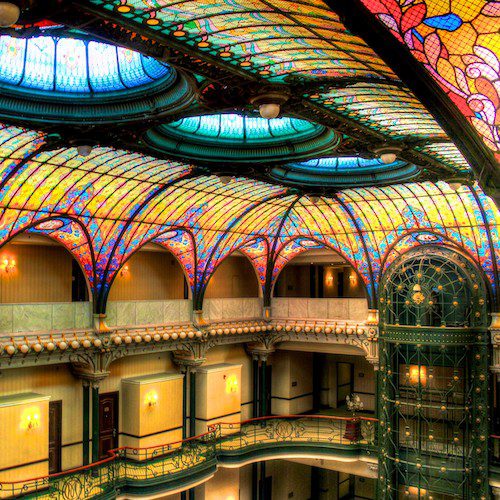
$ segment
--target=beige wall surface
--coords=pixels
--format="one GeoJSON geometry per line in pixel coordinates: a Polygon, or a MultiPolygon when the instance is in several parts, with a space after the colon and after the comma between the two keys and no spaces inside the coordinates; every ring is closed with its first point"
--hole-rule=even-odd
{"type": "Polygon", "coordinates": [[[239,500],[240,496],[240,474],[238,468],[219,468],[214,476],[207,482],[195,488],[195,496],[196,500],[239,500]]]}
{"type": "Polygon", "coordinates": [[[242,419],[245,420],[251,418],[252,410],[252,362],[250,357],[246,352],[243,344],[230,346],[219,346],[209,350],[207,354],[207,359],[206,364],[227,363],[241,365],[241,381],[240,385],[241,395],[241,403],[242,419]]]}
{"type": "MultiPolygon", "coordinates": [[[[21,477],[36,477],[48,474],[48,399],[42,396],[36,398],[34,394],[22,392],[18,397],[6,396],[0,397],[0,440],[2,453],[0,453],[0,481],[16,481],[21,477]]],[[[9,494],[6,490],[4,495],[0,490],[0,498],[9,494]]]]}
{"type": "MultiPolygon", "coordinates": [[[[362,298],[366,296],[365,288],[363,284],[352,267],[348,266],[335,266],[323,265],[323,294],[324,298],[335,298],[339,297],[338,290],[338,285],[340,277],[340,273],[343,273],[343,297],[348,298],[362,298]]],[[[274,297],[298,297],[311,298],[311,266],[304,264],[298,264],[296,265],[289,265],[284,268],[280,274],[274,290],[274,297]]],[[[317,264],[312,268],[318,277],[317,264]]],[[[317,289],[315,296],[319,291],[317,289]]]]}
{"type": "Polygon", "coordinates": [[[272,400],[272,405],[271,409],[273,414],[283,415],[288,414],[299,414],[311,410],[313,406],[313,399],[312,395],[313,387],[313,368],[312,361],[313,357],[312,353],[305,353],[289,351],[276,351],[269,360],[272,365],[272,388],[271,392],[272,400]]]}
{"type": "Polygon", "coordinates": [[[5,259],[14,259],[16,263],[15,268],[6,274],[3,270],[0,274],[0,303],[67,302],[71,302],[72,276],[72,258],[68,251],[59,246],[37,245],[21,245],[12,243],[4,246],[0,251],[0,263],[5,259]]]}
{"type": "Polygon", "coordinates": [[[130,258],[125,264],[128,268],[128,272],[119,272],[111,287],[109,297],[109,301],[152,300],[184,299],[184,276],[182,268],[176,259],[170,252],[152,251],[139,251],[130,258]]]}
{"type": "Polygon", "coordinates": [[[329,395],[330,406],[337,407],[337,374],[336,363],[340,362],[347,363],[351,363],[354,365],[353,392],[359,395],[363,402],[365,411],[375,411],[375,373],[374,368],[363,356],[337,355],[327,354],[326,357],[328,366],[330,386],[329,395]]]}
{"type": "Polygon", "coordinates": [[[210,280],[205,294],[205,298],[228,298],[259,297],[259,287],[256,274],[250,262],[246,257],[234,256],[230,256],[224,260],[216,270],[210,280]]]}

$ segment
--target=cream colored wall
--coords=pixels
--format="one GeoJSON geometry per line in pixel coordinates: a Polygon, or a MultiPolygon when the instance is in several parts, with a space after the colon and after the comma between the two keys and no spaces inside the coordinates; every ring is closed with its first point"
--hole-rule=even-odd
{"type": "Polygon", "coordinates": [[[228,363],[241,365],[241,381],[240,385],[241,391],[241,416],[242,420],[246,420],[252,417],[252,399],[253,395],[252,388],[252,362],[250,357],[246,352],[244,345],[219,346],[208,350],[206,364],[228,363]]]}
{"type": "Polygon", "coordinates": [[[337,384],[336,375],[336,362],[346,362],[354,364],[354,376],[353,383],[354,392],[359,395],[363,402],[365,411],[375,411],[376,402],[375,401],[375,374],[374,367],[362,356],[354,356],[346,355],[344,356],[327,354],[327,359],[329,368],[330,390],[329,398],[331,407],[336,407],[336,388],[337,384]]]}
{"type": "Polygon", "coordinates": [[[209,299],[214,298],[228,298],[259,297],[259,287],[255,271],[247,258],[238,256],[230,256],[221,263],[210,280],[205,293],[205,298],[209,299]]]}
{"type": "Polygon", "coordinates": [[[0,264],[5,259],[15,259],[16,267],[8,273],[0,270],[0,303],[64,302],[71,302],[72,274],[72,258],[68,251],[59,246],[19,244],[9,243],[0,250],[0,264]]]}
{"type": "Polygon", "coordinates": [[[309,500],[311,497],[311,468],[308,466],[292,462],[280,460],[273,460],[266,462],[266,476],[272,476],[272,500],[287,500],[292,497],[295,500],[309,500]]]}
{"type": "MultiPolygon", "coordinates": [[[[62,400],[62,469],[68,469],[81,465],[82,455],[82,396],[83,392],[81,382],[72,375],[67,364],[51,366],[3,370],[0,380],[0,396],[31,391],[50,396],[52,401],[62,400]]],[[[110,365],[110,375],[101,383],[100,390],[101,394],[109,392],[120,391],[122,378],[165,372],[177,371],[168,352],[144,355],[132,356],[118,360],[110,365]]],[[[123,412],[120,407],[119,416],[119,429],[123,428],[123,412]]],[[[162,444],[157,439],[154,444],[162,444]]],[[[120,439],[120,446],[123,440],[122,435],[120,439]]]]}
{"type": "MultiPolygon", "coordinates": [[[[17,481],[22,476],[30,478],[48,474],[48,399],[43,397],[35,398],[30,394],[30,398],[21,396],[14,402],[7,400],[11,398],[0,397],[0,440],[2,452],[0,456],[0,481],[17,481]],[[38,426],[28,429],[28,419],[34,422],[35,414],[38,418],[38,426]]],[[[8,491],[0,491],[0,498],[8,495],[8,491]]]]}
{"type": "MultiPolygon", "coordinates": [[[[232,364],[225,363],[221,364],[206,364],[197,369],[196,382],[196,429],[197,433],[202,433],[207,431],[210,425],[221,422],[228,423],[239,423],[241,419],[241,365],[237,364],[232,364]],[[235,385],[229,385],[228,381],[236,380],[235,385]]],[[[226,428],[222,429],[223,434],[227,432],[226,428]]]]}
{"type": "Polygon", "coordinates": [[[272,366],[272,413],[280,415],[291,414],[299,414],[311,410],[313,406],[313,399],[312,395],[313,387],[313,376],[312,353],[307,353],[277,350],[270,359],[272,366]]]}
{"type": "Polygon", "coordinates": [[[118,274],[111,287],[108,301],[153,300],[184,299],[184,276],[181,266],[170,252],[154,251],[139,251],[130,258],[125,265],[128,266],[128,272],[118,274]]]}
{"type": "Polygon", "coordinates": [[[195,488],[195,496],[196,500],[240,500],[240,476],[238,468],[219,468],[214,476],[207,482],[195,488]]]}

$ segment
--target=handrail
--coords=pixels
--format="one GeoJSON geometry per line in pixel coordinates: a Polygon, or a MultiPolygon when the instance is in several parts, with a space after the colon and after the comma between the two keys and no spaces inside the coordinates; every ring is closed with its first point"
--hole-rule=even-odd
{"type": "MultiPolygon", "coordinates": [[[[371,417],[352,417],[317,415],[280,415],[254,418],[239,422],[218,422],[210,425],[208,431],[189,438],[169,443],[144,447],[136,447],[124,446],[108,451],[109,456],[103,459],[87,465],[48,475],[18,481],[0,481],[0,494],[13,492],[10,498],[20,493],[41,492],[45,488],[49,488],[55,481],[71,475],[96,471],[105,464],[109,467],[103,471],[110,475],[106,480],[116,482],[117,480],[114,476],[115,471],[108,468],[115,463],[133,464],[138,467],[143,467],[160,459],[168,460],[169,454],[182,453],[185,446],[194,443],[207,446],[208,456],[217,459],[217,455],[224,452],[222,445],[223,441],[234,436],[240,436],[247,428],[251,428],[253,438],[256,439],[253,430],[252,424],[265,423],[264,429],[270,429],[266,426],[268,422],[279,421],[287,421],[293,424],[297,421],[314,421],[318,423],[323,421],[336,422],[361,422],[366,421],[369,426],[379,420],[371,417]],[[241,432],[222,436],[222,431],[231,426],[239,426],[241,432]],[[166,450],[160,455],[148,455],[148,450],[166,450]],[[142,456],[146,459],[134,461],[130,456],[142,456]],[[220,441],[220,449],[215,448],[220,441]]],[[[345,443],[340,439],[332,444],[358,444],[355,440],[345,438],[345,443]]],[[[340,432],[337,436],[342,436],[344,428],[336,426],[336,432],[340,432]]],[[[302,442],[296,436],[289,440],[293,443],[302,442]]],[[[240,443],[240,449],[250,444],[240,443]]],[[[257,439],[254,444],[264,443],[257,439]]],[[[323,443],[320,438],[318,433],[318,443],[323,443]]],[[[272,435],[269,439],[279,439],[272,435]]],[[[317,429],[309,424],[312,430],[317,429]]],[[[165,474],[172,474],[168,470],[165,474]]],[[[177,469],[174,473],[180,473],[177,469]]],[[[330,432],[334,428],[329,428],[330,432]]]]}

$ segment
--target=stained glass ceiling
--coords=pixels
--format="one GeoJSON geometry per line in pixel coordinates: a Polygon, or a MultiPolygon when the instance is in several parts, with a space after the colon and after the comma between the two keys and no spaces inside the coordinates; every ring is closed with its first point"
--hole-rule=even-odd
{"type": "Polygon", "coordinates": [[[409,48],[416,60],[421,63],[475,128],[485,143],[497,156],[500,162],[500,135],[499,130],[500,104],[498,84],[500,73],[500,43],[498,30],[500,21],[500,7],[498,2],[483,0],[468,0],[444,2],[435,0],[414,0],[410,2],[403,2],[376,0],[362,0],[365,6],[387,27],[397,40],[409,48]]]}
{"type": "Polygon", "coordinates": [[[146,86],[171,75],[172,69],[167,65],[132,50],[95,41],[72,38],[41,36],[24,39],[5,35],[0,37],[0,83],[4,88],[17,87],[33,91],[56,92],[71,98],[79,94],[83,95],[116,92],[146,86]]]}
{"type": "Polygon", "coordinates": [[[297,162],[275,167],[271,170],[270,175],[277,180],[289,184],[294,184],[298,186],[309,185],[315,186],[322,185],[336,188],[385,184],[407,181],[418,176],[420,169],[416,166],[400,160],[387,164],[376,158],[366,159],[358,157],[326,157],[301,162],[297,162]]]}
{"type": "Polygon", "coordinates": [[[307,158],[314,154],[318,154],[335,151],[342,138],[334,131],[319,124],[292,117],[284,117],[271,119],[232,113],[191,116],[154,128],[146,133],[144,141],[150,147],[160,152],[189,159],[207,162],[207,161],[244,163],[260,161],[285,161],[291,159],[307,158]]]}
{"type": "MultiPolygon", "coordinates": [[[[21,232],[33,230],[47,234],[66,246],[81,263],[91,284],[94,295],[106,294],[115,275],[129,256],[148,242],[160,238],[159,242],[168,245],[167,235],[187,233],[190,237],[168,247],[183,253],[185,264],[191,266],[192,285],[197,294],[201,294],[217,264],[234,250],[243,247],[256,263],[271,257],[274,277],[297,249],[295,241],[309,240],[337,251],[354,265],[374,296],[380,273],[396,244],[398,253],[419,240],[403,239],[411,231],[431,232],[470,255],[484,270],[493,286],[498,282],[496,260],[500,256],[499,241],[500,212],[478,187],[464,187],[456,191],[443,182],[429,182],[397,184],[386,187],[345,189],[332,196],[313,198],[297,194],[280,186],[239,177],[226,184],[213,175],[204,175],[186,163],[155,159],[147,155],[109,148],[95,148],[87,158],[77,154],[76,148],[46,149],[48,136],[38,131],[0,125],[0,246],[21,232]]],[[[328,165],[329,160],[315,163],[328,165]]]]}

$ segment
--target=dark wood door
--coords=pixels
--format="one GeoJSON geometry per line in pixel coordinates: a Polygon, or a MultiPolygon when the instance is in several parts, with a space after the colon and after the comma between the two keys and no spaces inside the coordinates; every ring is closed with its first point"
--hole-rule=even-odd
{"type": "Polygon", "coordinates": [[[99,456],[101,459],[106,457],[108,451],[118,447],[118,392],[101,394],[99,397],[99,456]]]}
{"type": "Polygon", "coordinates": [[[62,425],[62,401],[53,401],[49,403],[49,473],[51,474],[56,473],[61,471],[61,447],[62,425]]]}

